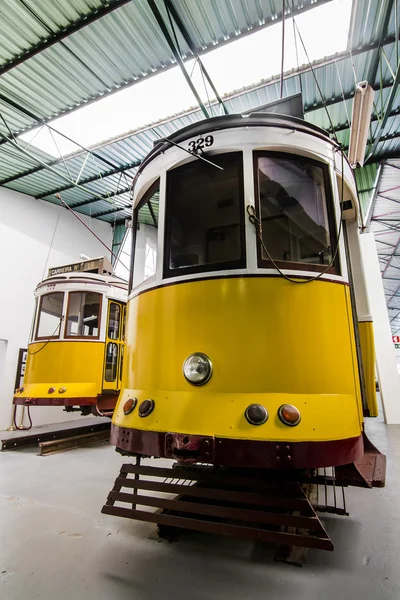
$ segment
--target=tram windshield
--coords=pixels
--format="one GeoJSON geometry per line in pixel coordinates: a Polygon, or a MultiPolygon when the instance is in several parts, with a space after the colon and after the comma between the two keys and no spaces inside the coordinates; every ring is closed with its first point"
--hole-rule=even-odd
{"type": "Polygon", "coordinates": [[[101,308],[101,294],[90,292],[71,292],[69,295],[67,320],[66,329],[66,337],[99,337],[99,324],[101,308]]]}
{"type": "Polygon", "coordinates": [[[329,187],[328,172],[321,164],[303,157],[285,155],[257,154],[257,163],[258,213],[261,212],[262,238],[264,247],[259,249],[259,260],[262,266],[270,265],[269,257],[284,267],[305,270],[321,270],[331,263],[336,240],[332,233],[335,229],[334,224],[332,198],[327,199],[329,187]]]}
{"type": "Polygon", "coordinates": [[[43,339],[55,337],[58,338],[60,334],[61,317],[62,317],[64,297],[64,293],[55,292],[41,296],[36,335],[36,339],[43,339]]]}
{"type": "Polygon", "coordinates": [[[170,171],[167,175],[166,221],[164,276],[174,276],[182,274],[241,267],[245,266],[244,238],[242,156],[239,152],[214,155],[212,161],[222,167],[223,171],[201,160],[196,160],[170,171]]]}

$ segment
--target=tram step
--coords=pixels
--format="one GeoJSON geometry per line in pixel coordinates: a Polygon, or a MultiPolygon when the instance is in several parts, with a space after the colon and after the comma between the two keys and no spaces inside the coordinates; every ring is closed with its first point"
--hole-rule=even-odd
{"type": "Polygon", "coordinates": [[[333,550],[333,544],[305,493],[300,481],[267,479],[265,472],[246,475],[233,469],[207,467],[187,468],[180,466],[176,468],[166,467],[142,466],[138,458],[137,465],[124,464],[102,510],[106,514],[155,523],[159,526],[186,529],[288,546],[333,550]]]}
{"type": "Polygon", "coordinates": [[[336,467],[336,475],[338,480],[346,485],[351,485],[361,487],[384,487],[386,480],[386,456],[379,451],[369,439],[365,433],[363,433],[364,449],[364,455],[358,462],[347,465],[336,467]]]}

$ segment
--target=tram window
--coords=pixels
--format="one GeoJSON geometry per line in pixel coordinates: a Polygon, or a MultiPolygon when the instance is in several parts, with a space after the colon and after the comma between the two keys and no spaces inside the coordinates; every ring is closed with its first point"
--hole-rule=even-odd
{"type": "Polygon", "coordinates": [[[67,320],[66,329],[66,337],[90,337],[99,338],[99,323],[101,310],[101,294],[90,292],[71,292],[69,295],[67,320]]]}
{"type": "Polygon", "coordinates": [[[120,320],[120,305],[112,302],[110,305],[109,313],[108,328],[108,338],[111,339],[117,340],[119,336],[120,320]]]}
{"type": "Polygon", "coordinates": [[[244,213],[242,171],[242,153],[237,152],[213,156],[212,161],[222,167],[223,171],[198,159],[170,171],[167,176],[167,190],[164,276],[169,277],[181,274],[245,267],[244,238],[244,213]]]}
{"type": "Polygon", "coordinates": [[[105,376],[105,381],[112,382],[116,380],[117,373],[118,355],[118,344],[110,341],[107,345],[106,353],[105,376]]]}
{"type": "Polygon", "coordinates": [[[149,190],[142,200],[137,215],[137,228],[135,240],[134,265],[133,278],[133,288],[146,281],[150,281],[154,278],[156,273],[157,251],[158,222],[159,202],[159,179],[149,190]]]}
{"type": "Polygon", "coordinates": [[[41,297],[36,336],[37,339],[51,338],[52,337],[58,338],[60,334],[60,329],[64,298],[64,293],[56,292],[55,293],[47,294],[41,297]]]}
{"type": "MultiPolygon", "coordinates": [[[[333,213],[333,203],[330,193],[328,170],[321,164],[306,158],[284,155],[256,154],[257,164],[256,172],[259,201],[257,208],[261,212],[262,238],[265,248],[259,248],[259,260],[262,266],[271,266],[268,255],[283,268],[318,271],[325,270],[331,262],[335,250],[336,238],[331,233],[335,231],[333,213]]],[[[334,264],[328,271],[338,273],[338,265],[334,264]]]]}

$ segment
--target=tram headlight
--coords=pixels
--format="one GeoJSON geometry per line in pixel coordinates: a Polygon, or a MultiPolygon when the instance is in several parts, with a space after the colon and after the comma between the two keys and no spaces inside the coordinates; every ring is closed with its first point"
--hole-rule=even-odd
{"type": "Polygon", "coordinates": [[[203,353],[197,352],[188,357],[183,364],[183,375],[190,384],[198,386],[203,385],[208,382],[212,374],[212,363],[209,357],[203,353]]]}
{"type": "Polygon", "coordinates": [[[301,419],[300,411],[292,405],[284,404],[279,408],[278,412],[278,416],[282,423],[289,426],[295,426],[299,424],[301,419]]]}

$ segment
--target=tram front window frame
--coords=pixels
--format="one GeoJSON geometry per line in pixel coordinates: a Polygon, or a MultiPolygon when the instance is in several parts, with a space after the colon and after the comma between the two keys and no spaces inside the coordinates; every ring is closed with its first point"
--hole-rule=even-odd
{"type": "MultiPolygon", "coordinates": [[[[326,248],[329,252],[326,262],[309,262],[292,259],[276,258],[268,246],[268,234],[263,236],[263,241],[267,250],[272,254],[273,262],[267,257],[259,239],[257,237],[257,262],[259,268],[274,268],[275,265],[282,269],[316,272],[325,272],[329,274],[340,275],[340,265],[339,254],[336,250],[338,242],[333,193],[329,167],[326,163],[296,154],[268,151],[253,151],[253,158],[256,213],[259,220],[262,211],[260,194],[259,165],[259,159],[266,158],[271,160],[271,164],[284,169],[283,164],[291,163],[295,167],[299,165],[321,169],[323,181],[323,192],[321,196],[319,206],[317,199],[313,198],[315,205],[324,215],[326,221],[318,224],[314,223],[314,228],[319,227],[325,230],[329,244],[326,248]],[[335,258],[331,265],[333,255],[335,258]]],[[[287,216],[281,206],[281,213],[276,209],[276,213],[262,220],[262,226],[267,221],[271,222],[286,218],[287,223],[280,226],[282,232],[286,234],[288,239],[288,248],[296,237],[291,231],[291,218],[287,216]]],[[[271,178],[271,183],[282,190],[284,197],[282,204],[292,205],[296,202],[308,220],[313,221],[303,208],[301,202],[291,197],[287,191],[278,181],[271,178]]],[[[281,244],[281,239],[275,238],[276,245],[281,244]]],[[[324,261],[322,251],[326,252],[321,245],[321,256],[324,261]]],[[[275,192],[275,201],[278,197],[275,192]]],[[[287,254],[291,255],[290,249],[287,254]]]]}
{"type": "MultiPolygon", "coordinates": [[[[75,290],[68,293],[64,338],[67,339],[99,340],[100,336],[102,313],[102,302],[103,298],[101,293],[87,290],[75,290]],[[91,296],[98,296],[98,303],[92,303],[96,306],[98,306],[97,323],[97,333],[93,335],[85,334],[84,313],[86,306],[90,306],[90,304],[86,304],[86,296],[91,296]],[[76,315],[72,311],[73,298],[79,299],[79,295],[85,301],[80,303],[79,311],[76,315]],[[76,324],[82,330],[72,334],[72,324],[76,324]],[[71,317],[76,317],[76,320],[75,320],[71,317]]],[[[88,327],[90,331],[90,326],[88,326],[88,327]]]]}
{"type": "Polygon", "coordinates": [[[135,289],[141,286],[145,283],[150,283],[155,280],[157,268],[158,254],[158,231],[160,226],[159,219],[160,189],[160,178],[157,178],[143,196],[134,210],[132,225],[131,268],[129,288],[135,289]]]}
{"type": "Polygon", "coordinates": [[[62,318],[64,313],[65,293],[62,291],[58,292],[58,291],[41,295],[38,309],[36,318],[35,335],[35,340],[60,339],[61,333],[62,318]],[[41,324],[41,320],[42,314],[52,314],[48,311],[43,311],[43,303],[51,296],[62,296],[61,309],[60,315],[56,317],[60,320],[59,321],[57,326],[52,332],[47,335],[39,335],[41,324]]]}
{"type": "MultiPolygon", "coordinates": [[[[165,210],[164,255],[163,278],[177,277],[185,275],[246,268],[245,218],[243,166],[243,151],[235,151],[212,155],[211,161],[223,167],[222,171],[214,166],[199,160],[191,161],[167,171],[167,178],[165,210]],[[202,176],[211,180],[210,193],[206,197],[209,202],[207,209],[211,218],[208,226],[201,212],[201,203],[197,203],[197,220],[200,224],[197,232],[199,239],[203,236],[203,242],[196,247],[196,252],[182,252],[182,264],[178,266],[172,265],[173,255],[172,246],[173,228],[177,239],[177,221],[176,217],[179,213],[177,206],[176,182],[182,181],[188,189],[191,173],[195,182],[193,188],[198,195],[201,188],[202,176]],[[209,258],[211,252],[210,245],[212,241],[226,241],[226,248],[221,252],[234,252],[237,244],[238,256],[229,260],[213,260],[209,258]],[[231,179],[238,180],[236,185],[223,185],[223,174],[229,172],[231,179]],[[227,215],[218,215],[219,221],[216,215],[216,209],[228,211],[227,215]],[[221,189],[215,192],[217,184],[221,189]],[[232,233],[238,227],[238,234],[232,233]],[[200,262],[195,263],[196,256],[200,262]],[[232,197],[232,192],[238,195],[232,197]],[[211,202],[216,203],[214,208],[211,202]]],[[[190,236],[191,232],[187,227],[185,234],[190,236]]],[[[188,197],[185,201],[190,202],[192,198],[188,197]]],[[[179,254],[174,259],[178,263],[179,254]]],[[[186,250],[183,242],[181,249],[186,250]]],[[[189,209],[184,217],[189,216],[189,209]]],[[[183,191],[180,200],[182,203],[183,191]]],[[[203,190],[207,191],[206,185],[203,190]]]]}

